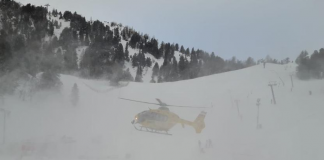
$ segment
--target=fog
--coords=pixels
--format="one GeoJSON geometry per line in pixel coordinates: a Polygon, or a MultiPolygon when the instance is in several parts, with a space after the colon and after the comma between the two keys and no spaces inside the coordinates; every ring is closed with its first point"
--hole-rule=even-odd
{"type": "MultiPolygon", "coordinates": [[[[66,75],[60,75],[62,85],[60,91],[40,91],[35,93],[30,100],[27,92],[25,96],[20,96],[20,90],[24,90],[24,87],[17,88],[15,95],[5,96],[1,107],[8,111],[6,118],[6,131],[5,144],[1,145],[1,158],[6,159],[127,159],[212,159],[218,158],[225,159],[285,159],[289,157],[304,159],[320,159],[324,156],[321,151],[324,140],[321,135],[324,131],[321,126],[323,119],[322,115],[323,109],[320,104],[324,91],[324,87],[321,81],[304,82],[293,77],[295,87],[291,88],[289,73],[294,72],[294,65],[281,66],[269,63],[265,68],[261,65],[237,71],[185,81],[158,84],[140,83],[128,83],[121,87],[111,87],[106,80],[88,80],[66,75]],[[206,127],[198,135],[193,128],[186,125],[184,129],[179,123],[168,131],[172,136],[138,131],[130,123],[136,114],[146,110],[158,107],[154,105],[121,100],[120,97],[153,103],[157,97],[167,104],[190,106],[213,106],[213,108],[198,109],[178,108],[170,107],[171,112],[175,113],[183,119],[193,121],[202,110],[207,112],[205,120],[206,127]],[[71,100],[72,89],[75,82],[78,87],[78,103],[74,106],[71,100]],[[274,88],[277,104],[275,105],[270,102],[272,96],[268,82],[273,82],[277,84],[274,88]],[[257,112],[256,101],[260,98],[259,125],[256,120],[257,112]],[[210,138],[212,142],[212,147],[205,145],[210,138]],[[313,154],[302,154],[309,151],[313,154]],[[236,83],[239,78],[241,83],[236,83]],[[313,95],[308,95],[311,90],[313,95]],[[199,146],[199,140],[201,144],[201,150],[199,146]]],[[[3,122],[1,117],[1,126],[3,122]]]]}
{"type": "Polygon", "coordinates": [[[204,2],[190,1],[184,4],[179,1],[170,2],[126,1],[91,1],[87,2],[71,1],[20,1],[24,4],[9,0],[1,0],[0,6],[0,159],[11,160],[163,160],[212,160],[216,159],[229,160],[270,160],[305,159],[320,160],[324,159],[323,101],[324,89],[324,50],[321,45],[323,23],[319,20],[321,1],[286,1],[281,3],[274,1],[248,1],[244,2],[226,1],[208,1],[204,2]],[[23,5],[29,2],[37,4],[51,3],[51,6],[23,5]]]}

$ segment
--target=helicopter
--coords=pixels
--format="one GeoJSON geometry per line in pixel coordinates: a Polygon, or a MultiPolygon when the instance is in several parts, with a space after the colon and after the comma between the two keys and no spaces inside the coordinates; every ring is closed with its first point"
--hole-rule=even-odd
{"type": "Polygon", "coordinates": [[[177,124],[181,124],[184,129],[185,124],[186,125],[192,126],[195,130],[197,134],[201,133],[205,126],[204,120],[206,115],[206,112],[202,111],[197,117],[194,121],[189,121],[181,118],[176,114],[170,111],[168,107],[172,107],[193,108],[210,108],[208,107],[201,107],[185,106],[181,106],[169,105],[161,101],[161,100],[157,98],[155,99],[159,102],[158,103],[154,103],[135,100],[123,98],[119,99],[130,101],[141,103],[157,105],[160,106],[158,109],[151,109],[143,111],[135,115],[134,119],[131,122],[136,130],[141,131],[154,133],[158,134],[171,135],[168,131],[172,128],[177,124]]]}

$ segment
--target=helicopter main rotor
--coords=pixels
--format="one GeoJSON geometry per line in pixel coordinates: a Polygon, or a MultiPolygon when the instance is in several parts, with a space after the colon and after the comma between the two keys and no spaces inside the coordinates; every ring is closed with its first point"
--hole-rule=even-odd
{"type": "Polygon", "coordinates": [[[120,97],[119,99],[130,101],[141,103],[150,104],[157,105],[161,107],[173,107],[188,108],[212,108],[210,107],[205,107],[189,106],[185,106],[173,105],[169,105],[161,101],[160,99],[156,98],[156,100],[160,103],[155,103],[142,101],[136,100],[131,99],[123,98],[120,97]]]}

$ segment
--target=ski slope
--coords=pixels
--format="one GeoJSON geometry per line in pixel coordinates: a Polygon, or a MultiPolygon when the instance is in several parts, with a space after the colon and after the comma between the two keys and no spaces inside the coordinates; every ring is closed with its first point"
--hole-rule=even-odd
{"type": "MultiPolygon", "coordinates": [[[[0,147],[0,159],[14,160],[18,159],[29,160],[99,160],[122,159],[143,160],[217,160],[310,160],[324,160],[324,115],[324,97],[324,80],[300,81],[293,75],[294,86],[291,92],[291,83],[290,74],[294,74],[296,65],[292,64],[284,65],[267,64],[265,69],[260,65],[240,70],[190,80],[158,84],[144,83],[129,83],[126,87],[118,88],[111,88],[108,81],[94,80],[88,80],[66,75],[60,75],[63,86],[60,94],[45,92],[35,95],[32,101],[19,99],[18,94],[6,97],[1,107],[11,111],[7,119],[6,144],[0,147]],[[118,97],[127,98],[151,102],[155,102],[156,97],[169,104],[197,106],[214,106],[210,109],[204,109],[207,113],[205,121],[206,127],[201,134],[196,134],[193,127],[177,125],[169,131],[174,135],[168,136],[136,131],[131,124],[135,115],[140,112],[157,106],[120,100],[118,97]],[[68,99],[74,82],[78,84],[80,100],[78,107],[73,107],[68,99]],[[261,99],[259,123],[263,126],[257,130],[257,109],[256,102],[259,97],[261,99]],[[273,88],[277,104],[271,104],[272,95],[269,82],[278,84],[273,88]],[[212,139],[213,148],[204,148],[207,139],[212,139]],[[198,141],[201,141],[204,153],[199,149],[198,141]],[[30,150],[23,149],[23,145],[32,146],[30,150]],[[308,92],[312,90],[312,96],[308,92]]],[[[186,120],[194,120],[201,111],[200,109],[188,109],[170,108],[170,110],[186,120]]],[[[3,121],[0,117],[0,126],[2,129],[3,121]]]]}

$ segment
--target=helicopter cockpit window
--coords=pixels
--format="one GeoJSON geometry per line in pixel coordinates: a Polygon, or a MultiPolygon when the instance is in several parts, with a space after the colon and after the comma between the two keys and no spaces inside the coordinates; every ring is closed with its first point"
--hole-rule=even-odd
{"type": "Polygon", "coordinates": [[[148,120],[161,121],[167,121],[168,117],[164,115],[153,112],[150,112],[146,111],[141,113],[140,112],[140,117],[141,117],[148,120]]]}
{"type": "Polygon", "coordinates": [[[141,113],[140,112],[141,117],[145,118],[146,119],[152,120],[153,118],[152,112],[145,111],[141,113]]]}
{"type": "Polygon", "coordinates": [[[160,121],[167,121],[167,116],[161,114],[157,114],[157,119],[155,120],[160,121]]]}
{"type": "Polygon", "coordinates": [[[151,120],[156,120],[158,115],[156,113],[152,112],[151,112],[149,117],[150,117],[151,120]]]}

